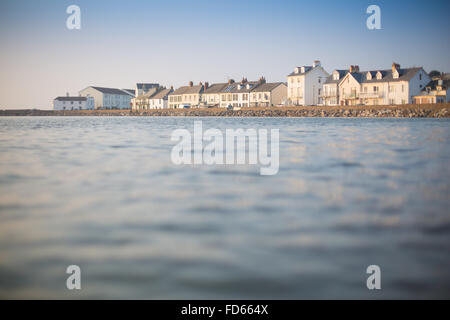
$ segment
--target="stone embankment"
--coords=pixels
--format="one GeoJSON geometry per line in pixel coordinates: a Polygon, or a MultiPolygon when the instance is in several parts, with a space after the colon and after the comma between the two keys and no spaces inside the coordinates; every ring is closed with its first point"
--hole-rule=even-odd
{"type": "Polygon", "coordinates": [[[221,108],[214,108],[206,109],[202,108],[182,109],[169,109],[140,111],[118,110],[83,110],[63,111],[41,110],[0,110],[0,116],[174,116],[197,117],[206,117],[210,116],[217,117],[336,117],[391,118],[450,118],[450,103],[446,104],[430,105],[377,106],[366,106],[326,107],[322,106],[304,107],[283,107],[261,108],[242,108],[239,110],[228,110],[221,108]]]}

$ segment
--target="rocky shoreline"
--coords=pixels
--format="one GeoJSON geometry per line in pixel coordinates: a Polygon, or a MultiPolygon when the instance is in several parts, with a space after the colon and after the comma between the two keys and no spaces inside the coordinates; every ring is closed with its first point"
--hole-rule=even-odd
{"type": "Polygon", "coordinates": [[[82,110],[64,111],[42,110],[0,110],[0,116],[173,116],[196,117],[300,117],[344,117],[385,118],[450,118],[450,103],[437,105],[417,105],[395,106],[370,106],[332,107],[283,107],[261,108],[243,108],[239,110],[227,110],[219,108],[205,109],[171,109],[149,110],[137,112],[133,112],[128,110],[82,110]]]}

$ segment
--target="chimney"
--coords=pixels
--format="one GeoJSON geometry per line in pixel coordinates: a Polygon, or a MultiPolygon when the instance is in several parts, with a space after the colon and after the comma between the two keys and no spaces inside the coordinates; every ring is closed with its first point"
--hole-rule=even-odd
{"type": "Polygon", "coordinates": [[[393,61],[392,68],[392,72],[396,71],[396,70],[400,69],[400,64],[398,64],[394,62],[393,61]]]}
{"type": "Polygon", "coordinates": [[[261,78],[260,76],[259,83],[262,84],[266,83],[265,77],[263,75],[261,78]]]}
{"type": "Polygon", "coordinates": [[[359,72],[359,66],[357,65],[351,65],[349,71],[350,73],[359,72]]]}
{"type": "Polygon", "coordinates": [[[172,87],[171,85],[170,90],[173,90],[173,86],[172,87]]]}
{"type": "Polygon", "coordinates": [[[321,66],[321,64],[320,60],[315,60],[313,63],[313,68],[320,66],[321,66]]]}
{"type": "Polygon", "coordinates": [[[204,88],[206,91],[209,87],[209,82],[205,82],[204,88]]]}
{"type": "Polygon", "coordinates": [[[193,81],[189,81],[189,87],[193,87],[193,81]]]}
{"type": "Polygon", "coordinates": [[[229,79],[228,82],[229,85],[233,84],[235,81],[233,79],[229,79]]]}

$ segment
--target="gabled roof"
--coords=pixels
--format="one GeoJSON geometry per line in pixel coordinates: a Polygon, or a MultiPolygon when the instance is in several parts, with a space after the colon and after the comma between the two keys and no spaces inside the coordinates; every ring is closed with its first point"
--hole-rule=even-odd
{"type": "Polygon", "coordinates": [[[204,94],[214,94],[222,92],[222,90],[229,84],[227,83],[216,83],[218,84],[213,84],[208,87],[204,92],[204,94]]]}
{"type": "Polygon", "coordinates": [[[416,74],[418,72],[423,69],[420,67],[416,67],[412,68],[397,69],[399,76],[396,80],[393,76],[393,73],[391,69],[385,70],[377,70],[357,72],[350,73],[353,78],[360,83],[378,83],[387,82],[404,81],[408,81],[412,79],[416,74]],[[382,79],[376,79],[376,75],[379,71],[382,75],[382,79]],[[371,80],[367,79],[366,75],[369,71],[372,76],[371,80]]]}
{"type": "Polygon", "coordinates": [[[154,94],[150,99],[167,99],[168,95],[174,90],[171,89],[162,89],[154,94]]]}
{"type": "Polygon", "coordinates": [[[341,70],[337,69],[332,72],[332,74],[328,77],[324,83],[325,84],[331,84],[340,82],[345,76],[348,72],[348,70],[341,70]],[[333,78],[333,74],[334,72],[338,72],[339,74],[339,78],[338,80],[334,80],[333,78]]]}
{"type": "Polygon", "coordinates": [[[183,86],[175,90],[174,92],[170,93],[170,95],[174,95],[191,94],[197,94],[202,92],[203,90],[203,85],[193,85],[192,87],[190,86],[183,86]]]}
{"type": "Polygon", "coordinates": [[[90,86],[90,88],[92,88],[102,93],[110,94],[125,95],[130,95],[134,96],[134,93],[132,94],[126,91],[120,89],[112,88],[98,87],[94,86],[90,86]]]}
{"type": "Polygon", "coordinates": [[[127,92],[128,92],[134,96],[135,94],[135,89],[122,89],[127,92]]]}
{"type": "MultiPolygon", "coordinates": [[[[436,90],[437,86],[439,86],[439,80],[432,80],[426,85],[422,91],[426,91],[427,88],[430,88],[430,90],[436,90]]],[[[447,80],[442,80],[442,89],[445,90],[450,87],[450,79],[445,79],[447,80]]]]}
{"type": "MultiPolygon", "coordinates": [[[[306,74],[312,70],[315,69],[311,66],[303,66],[304,70],[305,68],[305,72],[301,72],[296,73],[295,71],[289,74],[288,77],[293,76],[305,75],[306,74]]],[[[297,68],[301,71],[301,69],[302,67],[295,67],[297,68]]],[[[318,67],[320,66],[316,66],[316,68],[318,67]]]]}
{"type": "Polygon", "coordinates": [[[258,81],[248,81],[244,83],[236,83],[226,84],[221,91],[221,92],[226,93],[247,93],[253,90],[260,82],[258,81]],[[247,89],[247,84],[251,85],[249,89],[247,89]],[[239,89],[239,85],[241,85],[241,89],[239,89]]]}
{"type": "Polygon", "coordinates": [[[57,97],[53,100],[64,101],[86,101],[87,99],[87,97],[77,96],[61,96],[57,97]]]}
{"type": "Polygon", "coordinates": [[[282,82],[278,82],[274,83],[265,83],[258,86],[253,90],[251,91],[254,92],[269,92],[273,90],[279,86],[282,85],[286,85],[282,82]]]}

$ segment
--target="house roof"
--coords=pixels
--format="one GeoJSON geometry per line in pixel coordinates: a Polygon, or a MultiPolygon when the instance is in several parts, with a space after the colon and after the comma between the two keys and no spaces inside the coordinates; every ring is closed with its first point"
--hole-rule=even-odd
{"type": "MultiPolygon", "coordinates": [[[[436,90],[436,88],[439,84],[439,80],[433,80],[429,82],[422,91],[426,91],[427,88],[430,88],[430,90],[436,90]]],[[[445,90],[450,87],[450,79],[445,79],[447,80],[442,80],[442,89],[445,90]]]]}
{"type": "Polygon", "coordinates": [[[387,82],[404,81],[408,81],[412,79],[415,75],[418,72],[423,69],[420,67],[413,67],[415,68],[410,68],[396,69],[399,73],[399,77],[395,79],[393,76],[393,73],[391,69],[385,70],[367,71],[349,73],[360,83],[378,83],[387,82]],[[382,79],[377,79],[376,74],[380,71],[382,75],[382,79]],[[372,76],[371,80],[367,79],[366,74],[370,72],[372,76]]]}
{"type": "MultiPolygon", "coordinates": [[[[312,70],[315,69],[311,66],[302,66],[305,68],[305,72],[301,73],[303,72],[296,73],[295,71],[289,74],[288,77],[293,76],[305,75],[306,74],[312,70]]],[[[296,67],[297,70],[297,68],[301,70],[302,67],[296,67]]],[[[315,66],[318,67],[320,66],[315,66]]]]}
{"type": "Polygon", "coordinates": [[[134,97],[134,93],[132,94],[126,91],[119,89],[113,88],[109,88],[92,86],[90,87],[92,88],[103,93],[109,94],[126,95],[133,95],[134,97]]]}
{"type": "Polygon", "coordinates": [[[282,82],[278,82],[274,83],[266,83],[259,85],[254,89],[253,88],[252,92],[269,92],[273,90],[279,86],[282,85],[286,85],[282,82]]]}
{"type": "Polygon", "coordinates": [[[341,70],[337,69],[332,72],[332,73],[328,78],[327,76],[326,82],[325,80],[324,84],[328,84],[339,83],[341,81],[348,71],[349,70],[341,70]],[[339,74],[339,78],[338,80],[334,80],[333,78],[333,74],[334,72],[338,72],[339,74]]]}
{"type": "Polygon", "coordinates": [[[134,97],[135,93],[135,89],[123,89],[123,90],[128,92],[132,94],[134,97]]]}
{"type": "Polygon", "coordinates": [[[197,94],[202,92],[203,90],[203,85],[193,85],[192,87],[190,86],[184,86],[180,87],[170,94],[171,95],[193,94],[197,94]]]}
{"type": "Polygon", "coordinates": [[[204,92],[204,94],[213,94],[222,92],[222,90],[229,84],[227,83],[216,83],[218,84],[213,84],[208,87],[204,92]]]}
{"type": "Polygon", "coordinates": [[[221,92],[226,93],[247,93],[253,90],[260,82],[258,81],[247,81],[249,82],[241,83],[236,83],[226,84],[221,91],[221,92]],[[248,90],[247,88],[247,84],[250,84],[251,86],[248,90]],[[241,89],[239,89],[239,85],[241,85],[241,89]]]}
{"type": "Polygon", "coordinates": [[[159,91],[152,96],[151,95],[151,99],[166,99],[169,94],[174,90],[171,89],[164,89],[159,91]]]}
{"type": "Polygon", "coordinates": [[[87,99],[87,97],[75,96],[61,96],[57,97],[53,100],[64,101],[86,101],[87,99]]]}

